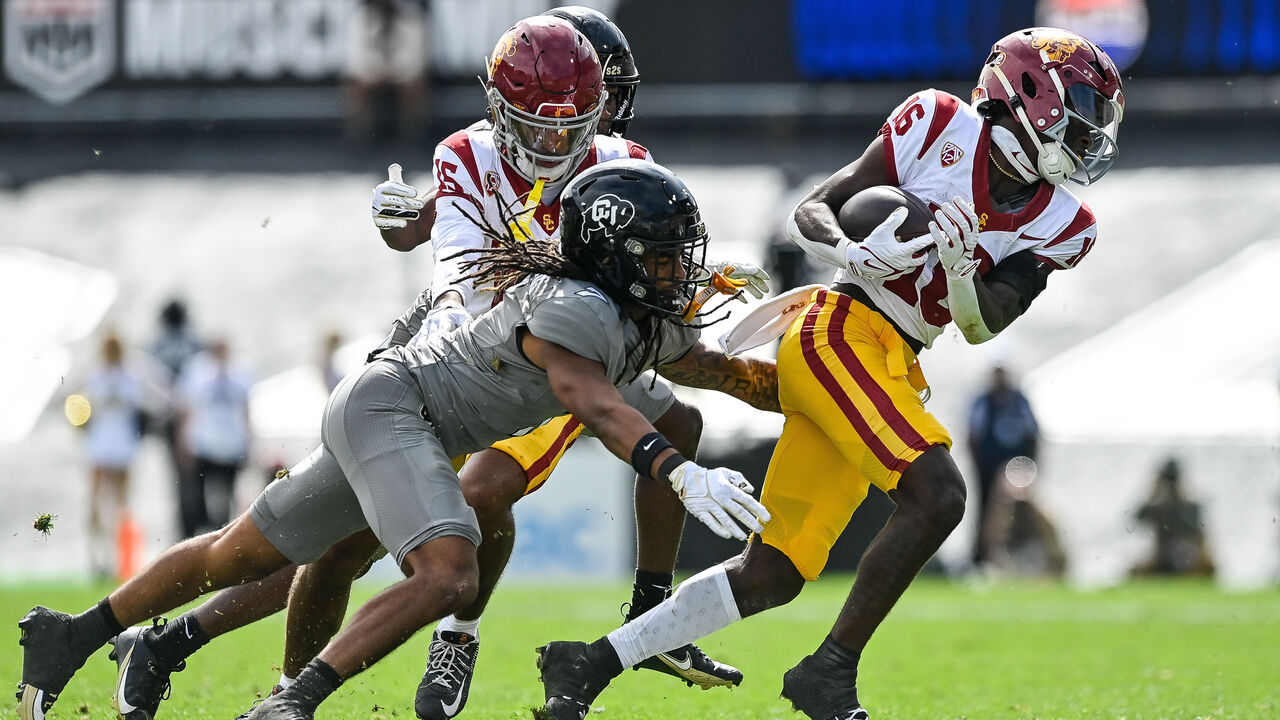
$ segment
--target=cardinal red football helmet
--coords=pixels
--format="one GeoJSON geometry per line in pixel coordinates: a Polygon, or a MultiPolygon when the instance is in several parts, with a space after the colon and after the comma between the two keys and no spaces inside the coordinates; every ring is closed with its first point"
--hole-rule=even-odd
{"type": "Polygon", "coordinates": [[[536,16],[519,21],[500,38],[488,62],[487,96],[491,111],[495,139],[515,168],[531,181],[541,178],[551,182],[561,179],[581,162],[591,145],[602,109],[603,74],[600,62],[589,41],[564,20],[552,17],[536,16]]]}
{"type": "Polygon", "coordinates": [[[989,101],[1002,101],[1028,132],[1039,151],[1035,171],[1050,183],[1059,184],[1068,179],[1086,185],[1098,179],[1111,167],[1119,151],[1116,139],[1124,108],[1122,82],[1116,66],[1104,50],[1078,34],[1058,28],[1038,27],[1017,31],[996,42],[973,91],[973,104],[980,108],[989,101]]]}

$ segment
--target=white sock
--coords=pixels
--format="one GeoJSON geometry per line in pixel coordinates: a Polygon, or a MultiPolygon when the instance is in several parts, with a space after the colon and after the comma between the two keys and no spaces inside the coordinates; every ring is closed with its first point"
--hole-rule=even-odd
{"type": "Polygon", "coordinates": [[[480,618],[470,621],[460,620],[453,615],[449,615],[442,619],[437,626],[437,631],[445,631],[459,633],[464,633],[474,638],[478,638],[478,626],[480,623],[480,618]]]}
{"type": "Polygon", "coordinates": [[[651,610],[608,634],[607,638],[617,654],[624,668],[630,667],[651,656],[683,646],[730,625],[741,619],[723,564],[717,565],[690,578],[678,586],[672,596],[651,610]]]}
{"type": "Polygon", "coordinates": [[[282,673],[278,682],[278,685],[285,689],[289,688],[295,681],[295,679],[289,677],[283,673],[282,673]]]}

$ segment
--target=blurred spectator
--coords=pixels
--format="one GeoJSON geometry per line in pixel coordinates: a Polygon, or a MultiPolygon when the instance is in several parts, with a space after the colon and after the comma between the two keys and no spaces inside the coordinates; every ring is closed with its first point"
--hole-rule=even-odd
{"type": "Polygon", "coordinates": [[[246,373],[231,365],[229,348],[225,340],[219,339],[210,343],[207,351],[192,358],[185,366],[175,394],[181,451],[192,472],[181,487],[179,494],[183,534],[188,537],[225,525],[233,514],[234,484],[236,476],[246,463],[251,443],[248,400],[251,383],[246,373]]]}
{"type": "Polygon", "coordinates": [[[1201,517],[1201,505],[1184,496],[1181,487],[1181,470],[1177,459],[1170,457],[1159,468],[1150,496],[1136,511],[1136,518],[1153,529],[1156,537],[1155,547],[1151,557],[1134,568],[1134,575],[1213,575],[1214,567],[1206,546],[1201,517]]]}
{"type": "Polygon", "coordinates": [[[1066,568],[1066,558],[1056,529],[1046,515],[1037,507],[1032,498],[1031,487],[1038,474],[1036,463],[1028,457],[1020,456],[1009,460],[997,474],[990,499],[990,516],[982,529],[982,536],[979,541],[985,548],[986,567],[998,573],[1026,577],[1057,578],[1062,576],[1066,568]]]}
{"type": "Polygon", "coordinates": [[[123,343],[113,332],[107,332],[100,347],[100,362],[90,373],[80,393],[79,406],[73,414],[70,398],[68,404],[68,419],[84,429],[86,453],[90,467],[89,542],[90,570],[97,579],[111,578],[117,566],[115,543],[122,525],[129,524],[127,505],[129,471],[137,453],[149,413],[163,393],[149,386],[142,373],[126,364],[123,343]]]}
{"type": "Polygon", "coordinates": [[[188,311],[185,303],[180,299],[172,299],[161,308],[160,318],[161,332],[152,345],[150,353],[168,368],[175,378],[181,373],[182,367],[187,360],[201,350],[202,344],[191,331],[188,324],[188,311]]]}
{"type": "Polygon", "coordinates": [[[337,353],[342,344],[342,337],[340,333],[334,331],[327,334],[324,339],[321,363],[321,370],[324,383],[327,391],[331,392],[341,380],[344,375],[338,364],[337,353]]]}
{"type": "MultiPolygon", "coordinates": [[[[178,384],[185,363],[201,350],[202,344],[190,329],[188,310],[184,300],[174,298],[162,307],[159,317],[160,333],[150,346],[150,354],[168,370],[171,397],[178,384]]],[[[171,406],[159,417],[155,418],[158,431],[165,442],[173,469],[175,482],[180,498],[184,488],[190,487],[194,482],[190,477],[190,463],[182,456],[178,435],[177,418],[171,406]]],[[[179,507],[179,520],[183,517],[180,502],[179,507]]]]}
{"type": "Polygon", "coordinates": [[[1015,457],[1025,457],[1035,462],[1038,437],[1038,426],[1027,398],[1012,383],[1005,367],[997,365],[992,368],[990,384],[987,390],[973,401],[969,412],[968,444],[978,475],[978,539],[974,544],[972,563],[976,568],[989,558],[983,540],[991,515],[992,498],[996,484],[1006,464],[1015,457]]]}
{"type": "Polygon", "coordinates": [[[394,102],[398,133],[401,137],[413,139],[425,131],[429,97],[429,14],[426,0],[361,0],[349,27],[346,77],[347,133],[350,140],[370,142],[386,125],[379,111],[389,98],[394,102]]]}

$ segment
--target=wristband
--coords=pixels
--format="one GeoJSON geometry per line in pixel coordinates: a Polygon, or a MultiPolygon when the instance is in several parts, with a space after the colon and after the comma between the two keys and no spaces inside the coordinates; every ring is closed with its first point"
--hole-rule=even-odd
{"type": "Polygon", "coordinates": [[[634,447],[631,454],[631,465],[641,477],[652,478],[652,464],[660,452],[674,446],[661,433],[653,432],[643,436],[634,447]]]}

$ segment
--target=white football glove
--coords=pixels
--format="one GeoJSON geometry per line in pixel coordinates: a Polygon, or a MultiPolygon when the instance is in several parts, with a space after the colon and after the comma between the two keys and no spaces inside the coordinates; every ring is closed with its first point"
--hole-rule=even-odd
{"type": "Polygon", "coordinates": [[[435,335],[449,331],[467,322],[471,317],[463,307],[452,305],[445,305],[429,310],[416,337],[420,339],[425,339],[435,335]]]}
{"type": "Polygon", "coordinates": [[[718,535],[724,538],[745,540],[747,535],[731,516],[756,533],[763,532],[763,523],[770,519],[770,513],[748,493],[754,489],[741,473],[724,467],[710,469],[704,468],[691,461],[685,461],[670,474],[670,482],[688,511],[718,535]]]}
{"type": "Polygon", "coordinates": [[[870,280],[890,280],[906,274],[926,260],[924,250],[933,244],[933,239],[927,235],[899,242],[896,236],[896,231],[906,219],[908,212],[906,207],[898,207],[861,242],[850,241],[845,247],[847,268],[856,276],[870,280]]]}
{"type": "MultiPolygon", "coordinates": [[[[751,263],[731,261],[718,261],[707,264],[706,268],[713,273],[719,273],[741,289],[756,299],[762,299],[768,293],[770,288],[769,284],[770,278],[765,270],[751,263]]],[[[749,301],[744,295],[738,295],[738,299],[745,303],[749,301]]]]}
{"type": "Polygon", "coordinates": [[[409,220],[417,220],[425,203],[415,188],[403,182],[401,166],[394,163],[388,167],[388,180],[374,187],[372,201],[372,213],[375,225],[381,230],[385,230],[406,227],[409,220]]]}
{"type": "Polygon", "coordinates": [[[935,221],[928,223],[933,242],[937,248],[940,262],[948,278],[953,280],[966,278],[976,270],[980,263],[974,256],[979,234],[980,221],[971,203],[958,196],[951,202],[944,203],[935,213],[935,221]]]}

